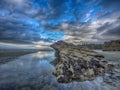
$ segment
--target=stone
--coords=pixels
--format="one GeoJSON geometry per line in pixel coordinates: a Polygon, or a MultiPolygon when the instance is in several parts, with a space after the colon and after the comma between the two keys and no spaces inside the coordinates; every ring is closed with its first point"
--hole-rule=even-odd
{"type": "Polygon", "coordinates": [[[61,83],[64,82],[66,82],[66,80],[64,76],[63,75],[59,75],[57,78],[57,81],[61,83]]]}
{"type": "Polygon", "coordinates": [[[108,70],[112,73],[114,69],[114,65],[112,64],[108,64],[108,70]]]}
{"type": "Polygon", "coordinates": [[[90,77],[94,76],[94,72],[92,68],[88,68],[87,74],[89,78],[90,77]]]}

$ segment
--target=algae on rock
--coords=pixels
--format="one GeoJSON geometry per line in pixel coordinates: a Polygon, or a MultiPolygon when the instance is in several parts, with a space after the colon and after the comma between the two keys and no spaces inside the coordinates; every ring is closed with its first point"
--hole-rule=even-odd
{"type": "Polygon", "coordinates": [[[104,60],[104,56],[101,55],[97,53],[92,50],[78,46],[61,41],[59,41],[50,46],[53,48],[54,48],[55,52],[56,59],[52,62],[56,67],[56,70],[52,73],[57,77],[57,81],[61,83],[67,83],[72,81],[76,81],[93,80],[96,76],[100,75],[103,75],[104,74],[106,69],[107,69],[107,65],[108,66],[106,61],[104,60]]]}

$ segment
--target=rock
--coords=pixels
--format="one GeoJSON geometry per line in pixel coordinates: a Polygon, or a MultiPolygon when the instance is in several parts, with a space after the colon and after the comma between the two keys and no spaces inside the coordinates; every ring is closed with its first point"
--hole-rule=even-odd
{"type": "Polygon", "coordinates": [[[108,70],[112,73],[114,69],[114,65],[112,64],[108,64],[108,70]]]}
{"type": "Polygon", "coordinates": [[[84,75],[80,75],[79,79],[81,80],[79,81],[84,81],[85,79],[84,75]]]}
{"type": "Polygon", "coordinates": [[[89,49],[74,45],[69,43],[69,44],[65,42],[61,41],[59,41],[50,46],[55,49],[55,54],[56,58],[53,62],[53,63],[56,67],[56,70],[52,73],[57,77],[57,81],[61,83],[65,83],[73,81],[79,81],[90,80],[94,78],[99,75],[103,75],[105,72],[106,68],[110,68],[113,67],[109,65],[108,67],[107,63],[108,62],[104,60],[104,56],[100,55],[97,53],[89,49]]]}
{"type": "Polygon", "coordinates": [[[63,83],[67,81],[65,77],[63,75],[59,75],[57,78],[58,82],[59,82],[63,83]]]}
{"type": "Polygon", "coordinates": [[[92,69],[88,68],[87,73],[88,77],[93,77],[94,76],[94,72],[92,68],[90,68],[92,69]]]}

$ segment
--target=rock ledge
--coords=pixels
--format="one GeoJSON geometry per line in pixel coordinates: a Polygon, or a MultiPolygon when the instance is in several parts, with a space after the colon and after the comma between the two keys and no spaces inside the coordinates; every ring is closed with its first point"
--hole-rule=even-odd
{"type": "Polygon", "coordinates": [[[73,81],[78,81],[93,80],[96,76],[100,75],[104,75],[105,71],[108,66],[106,61],[104,60],[104,56],[100,55],[97,53],[89,49],[82,48],[82,47],[71,44],[65,43],[67,42],[59,41],[50,46],[53,48],[54,48],[55,52],[56,59],[51,63],[54,64],[56,68],[56,70],[52,73],[57,77],[57,81],[61,83],[67,83],[73,81]]]}

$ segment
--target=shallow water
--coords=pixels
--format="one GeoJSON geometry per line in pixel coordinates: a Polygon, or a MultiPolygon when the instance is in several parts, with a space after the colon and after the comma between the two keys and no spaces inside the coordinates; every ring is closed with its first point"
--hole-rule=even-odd
{"type": "MultiPolygon", "coordinates": [[[[26,55],[19,57],[15,60],[2,65],[0,65],[0,90],[118,90],[120,89],[120,85],[118,86],[111,85],[109,76],[108,78],[106,77],[104,81],[102,77],[97,77],[96,79],[92,81],[76,82],[72,82],[67,84],[63,84],[59,83],[56,81],[56,77],[52,75],[52,71],[56,68],[54,66],[49,63],[53,60],[54,60],[54,52],[41,51],[36,53],[26,55]],[[110,82],[107,82],[108,81],[110,82]]],[[[104,58],[110,58],[109,61],[112,62],[113,62],[113,58],[114,59],[118,62],[116,59],[119,59],[120,62],[120,52],[118,52],[114,54],[114,52],[110,53],[111,52],[106,52],[96,51],[98,52],[105,55],[106,57],[104,58]],[[110,60],[111,58],[112,55],[112,60],[110,60]],[[115,56],[116,55],[118,56],[115,56]]],[[[117,80],[118,82],[120,81],[119,79],[114,81],[116,82],[117,80]]],[[[119,74],[118,71],[117,74],[119,74]]],[[[119,72],[119,69],[118,70],[119,72]]],[[[113,79],[112,80],[113,82],[113,79]]]]}
{"type": "Polygon", "coordinates": [[[111,74],[107,73],[106,74],[101,85],[103,85],[100,87],[104,90],[120,90],[120,51],[106,51],[96,50],[96,52],[98,52],[100,54],[104,55],[106,60],[109,61],[107,62],[114,65],[114,72],[113,73],[115,74],[111,74]]]}

